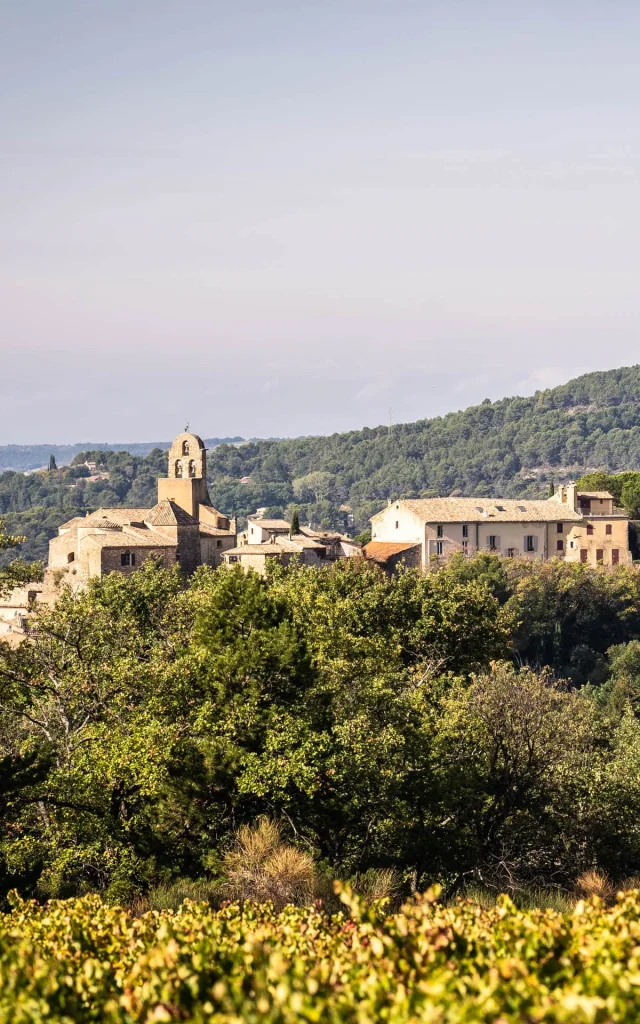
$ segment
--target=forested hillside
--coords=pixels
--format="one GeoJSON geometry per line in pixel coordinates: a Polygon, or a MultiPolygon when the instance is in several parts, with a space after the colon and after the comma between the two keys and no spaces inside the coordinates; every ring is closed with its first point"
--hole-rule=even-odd
{"type": "MultiPolygon", "coordinates": [[[[243,517],[261,507],[288,518],[296,506],[302,522],[357,531],[367,528],[369,518],[389,497],[451,495],[546,496],[551,479],[557,482],[595,470],[615,472],[640,468],[640,366],[585,375],[563,386],[525,398],[508,398],[437,418],[388,428],[380,427],[322,437],[256,441],[244,445],[222,444],[209,452],[209,483],[212,500],[219,509],[243,517]]],[[[44,558],[48,539],[67,517],[104,505],[148,506],[155,502],[155,478],[166,473],[166,456],[158,448],[145,457],[124,453],[80,453],[71,468],[28,476],[18,473],[0,474],[0,515],[6,515],[8,529],[28,537],[23,553],[26,558],[44,558]],[[110,478],[88,482],[80,464],[89,455],[110,478]]]]}
{"type": "Polygon", "coordinates": [[[285,508],[292,501],[304,506],[300,517],[339,527],[343,518],[337,511],[344,502],[354,509],[357,529],[365,528],[368,519],[389,497],[450,495],[527,496],[546,495],[549,481],[579,476],[589,469],[621,470],[640,467],[640,365],[616,370],[588,374],[557,388],[526,398],[508,398],[444,416],[409,424],[369,429],[323,437],[252,443],[237,449],[222,445],[211,455],[210,466],[217,503],[242,513],[259,505],[285,508]],[[250,477],[250,485],[238,484],[242,477],[250,477]]]}

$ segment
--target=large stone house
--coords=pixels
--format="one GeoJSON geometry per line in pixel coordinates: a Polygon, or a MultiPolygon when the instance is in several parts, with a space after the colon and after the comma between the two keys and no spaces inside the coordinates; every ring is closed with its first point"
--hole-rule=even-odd
{"type": "Polygon", "coordinates": [[[560,488],[554,496],[545,500],[526,499],[461,498],[404,499],[394,502],[372,517],[372,541],[364,547],[366,556],[389,568],[400,562],[428,569],[457,552],[470,555],[482,551],[533,560],[557,557],[569,561],[613,566],[630,562],[627,513],[615,506],[613,497],[607,492],[578,492],[574,483],[560,488]]]}
{"type": "Polygon", "coordinates": [[[158,480],[158,502],[153,508],[101,508],[83,517],[75,517],[59,527],[58,536],[50,541],[46,584],[68,582],[73,588],[83,585],[89,578],[115,571],[125,574],[135,572],[151,556],[168,568],[178,565],[187,576],[202,564],[216,566],[221,564],[224,551],[236,544],[236,522],[216,510],[211,504],[206,485],[206,451],[203,441],[197,435],[184,432],[175,439],[169,453],[168,476],[158,480]]]}

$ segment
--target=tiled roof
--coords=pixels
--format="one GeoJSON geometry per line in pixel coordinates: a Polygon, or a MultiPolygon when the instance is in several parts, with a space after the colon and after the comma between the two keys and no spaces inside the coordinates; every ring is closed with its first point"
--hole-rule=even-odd
{"type": "Polygon", "coordinates": [[[84,518],[78,525],[79,528],[95,529],[121,531],[123,524],[115,522],[105,514],[94,513],[84,518]]]}
{"type": "Polygon", "coordinates": [[[85,516],[76,516],[71,519],[60,525],[59,530],[66,530],[70,529],[75,526],[79,525],[80,523],[85,521],[85,516]]]}
{"type": "MultiPolygon", "coordinates": [[[[410,509],[425,523],[452,522],[531,522],[582,521],[582,514],[552,499],[548,500],[477,498],[455,497],[457,498],[405,499],[392,503],[392,507],[396,505],[410,509]]],[[[371,519],[375,519],[388,509],[384,509],[371,519]]]]}
{"type": "Polygon", "coordinates": [[[169,548],[177,546],[176,542],[153,530],[138,529],[133,527],[126,527],[121,531],[114,533],[89,535],[88,540],[98,547],[105,547],[126,549],[134,547],[169,548]]]}
{"type": "Polygon", "coordinates": [[[94,516],[105,516],[113,522],[123,524],[134,522],[142,523],[150,512],[149,508],[101,507],[85,518],[91,518],[94,516]]]}
{"type": "Polygon", "coordinates": [[[381,562],[386,561],[389,557],[420,546],[420,545],[410,542],[387,542],[371,541],[364,546],[363,551],[365,557],[381,562]]]}
{"type": "Polygon", "coordinates": [[[144,521],[152,526],[174,526],[178,525],[185,526],[193,526],[197,525],[197,521],[179,505],[170,499],[163,499],[149,512],[144,521]]]}
{"type": "Polygon", "coordinates": [[[228,549],[223,552],[224,555],[261,554],[268,556],[278,555],[289,549],[286,549],[278,543],[273,544],[249,544],[228,549]]]}
{"type": "Polygon", "coordinates": [[[290,524],[286,521],[282,519],[262,519],[249,516],[248,520],[250,524],[254,524],[260,526],[265,529],[284,529],[289,530],[290,524]]]}
{"type": "Polygon", "coordinates": [[[258,553],[267,555],[271,554],[292,553],[298,553],[305,549],[318,550],[326,550],[326,545],[318,542],[309,538],[297,537],[295,541],[288,538],[279,538],[276,542],[270,543],[252,544],[252,543],[226,550],[225,554],[254,554],[258,553]]]}
{"type": "Polygon", "coordinates": [[[578,497],[592,498],[601,500],[606,499],[614,500],[614,496],[607,491],[578,491],[578,497]]]}
{"type": "Polygon", "coordinates": [[[230,536],[235,537],[236,535],[232,530],[215,527],[207,523],[201,521],[199,524],[199,530],[201,535],[205,535],[229,537],[230,536]]]}

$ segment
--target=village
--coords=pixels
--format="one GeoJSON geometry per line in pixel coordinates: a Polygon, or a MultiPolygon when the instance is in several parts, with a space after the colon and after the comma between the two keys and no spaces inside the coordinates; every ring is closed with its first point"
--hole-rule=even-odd
{"type": "Polygon", "coordinates": [[[321,530],[266,515],[265,508],[248,517],[246,528],[239,532],[236,520],[213,507],[207,488],[206,448],[200,436],[186,431],[176,437],[168,453],[168,475],[157,480],[157,504],[151,508],[101,508],[63,523],[49,545],[49,557],[42,582],[20,587],[0,597],[0,636],[17,643],[26,635],[30,612],[39,604],[53,605],[64,586],[77,592],[92,578],[114,572],[131,575],[151,557],[166,568],[178,566],[186,578],[200,565],[234,567],[264,575],[273,561],[286,565],[294,561],[319,568],[345,558],[366,558],[390,573],[402,565],[428,572],[456,554],[471,556],[480,552],[530,560],[558,559],[592,565],[616,566],[631,562],[627,511],[616,506],[613,496],[607,491],[579,491],[575,484],[560,486],[550,498],[540,500],[455,497],[392,500],[371,518],[371,540],[364,544],[340,532],[321,530]]]}

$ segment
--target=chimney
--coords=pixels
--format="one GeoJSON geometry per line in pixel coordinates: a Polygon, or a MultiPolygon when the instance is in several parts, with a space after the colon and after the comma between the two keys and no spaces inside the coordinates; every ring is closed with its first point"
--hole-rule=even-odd
{"type": "Polygon", "coordinates": [[[577,487],[574,481],[567,485],[566,489],[567,499],[567,504],[575,511],[577,511],[577,487]]]}

